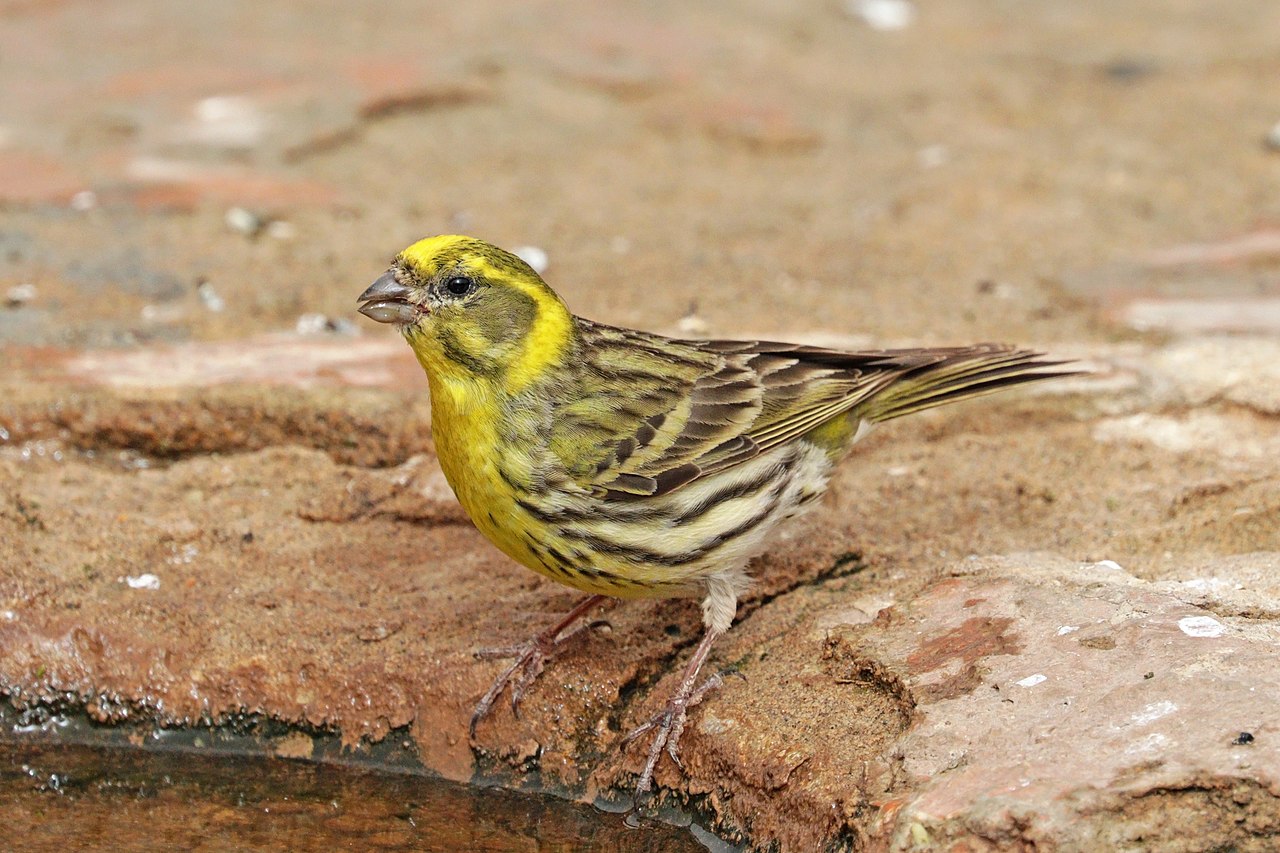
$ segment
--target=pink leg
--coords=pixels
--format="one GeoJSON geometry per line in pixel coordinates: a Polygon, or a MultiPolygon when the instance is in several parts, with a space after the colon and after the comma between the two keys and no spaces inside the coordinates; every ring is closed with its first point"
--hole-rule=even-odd
{"type": "Polygon", "coordinates": [[[543,670],[546,663],[561,644],[576,634],[576,630],[561,638],[561,634],[594,607],[610,599],[606,596],[596,594],[583,600],[553,626],[530,640],[510,647],[477,651],[476,657],[483,659],[515,658],[514,662],[496,680],[478,704],[470,721],[470,737],[475,738],[477,725],[490,711],[505,688],[511,684],[511,704],[513,713],[518,717],[518,708],[526,690],[543,670]]]}
{"type": "Polygon", "coordinates": [[[664,748],[672,760],[678,767],[682,766],[678,757],[678,743],[686,722],[687,711],[701,702],[708,692],[719,687],[723,680],[720,674],[713,675],[700,686],[694,689],[700,669],[708,656],[712,646],[722,633],[708,628],[686,667],[681,683],[668,700],[665,709],[648,722],[629,733],[623,740],[624,746],[652,729],[657,730],[650,747],[648,759],[636,787],[637,800],[650,789],[654,770],[664,748]]]}

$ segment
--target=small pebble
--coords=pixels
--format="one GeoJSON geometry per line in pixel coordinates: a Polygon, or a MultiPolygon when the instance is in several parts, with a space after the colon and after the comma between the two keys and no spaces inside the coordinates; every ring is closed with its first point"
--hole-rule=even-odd
{"type": "Polygon", "coordinates": [[[549,259],[547,252],[539,247],[531,246],[522,246],[514,249],[512,253],[519,257],[527,263],[540,275],[545,272],[548,267],[549,259]]]}
{"type": "Polygon", "coordinates": [[[201,280],[197,285],[197,293],[205,307],[211,312],[218,313],[222,312],[226,306],[225,302],[207,280],[201,280]]]}
{"type": "Polygon", "coordinates": [[[241,119],[257,111],[251,100],[242,96],[227,96],[223,95],[206,97],[195,103],[194,112],[199,121],[209,123],[215,123],[241,119]]]}
{"type": "Polygon", "coordinates": [[[142,589],[155,590],[160,588],[160,579],[155,575],[150,573],[146,573],[138,576],[128,576],[123,579],[129,587],[133,589],[142,589]]]}
{"type": "Polygon", "coordinates": [[[152,304],[142,306],[140,310],[140,318],[149,323],[171,323],[180,321],[188,313],[181,304],[173,304],[164,306],[152,304]]]}
{"type": "Polygon", "coordinates": [[[86,212],[96,207],[98,203],[98,198],[95,192],[88,190],[75,193],[70,200],[70,207],[77,212],[86,212]]]}
{"type": "Polygon", "coordinates": [[[1280,121],[1273,125],[1264,138],[1264,143],[1267,148],[1274,151],[1280,151],[1280,121]]]}
{"type": "Polygon", "coordinates": [[[1233,745],[1248,745],[1254,743],[1255,737],[1252,733],[1242,730],[1232,742],[1233,745]]]}
{"type": "Polygon", "coordinates": [[[252,98],[236,95],[218,95],[204,98],[196,103],[193,110],[195,124],[188,130],[193,141],[220,148],[239,149],[251,149],[260,142],[266,129],[266,118],[252,98]]]}
{"type": "Polygon", "coordinates": [[[6,295],[5,300],[6,307],[11,308],[18,308],[32,301],[35,297],[37,292],[34,284],[28,283],[24,283],[11,288],[6,295]]]}
{"type": "Polygon", "coordinates": [[[1177,623],[1180,630],[1188,636],[1199,638],[1216,638],[1222,636],[1226,631],[1225,626],[1211,616],[1189,616],[1181,618],[1177,623]]]}
{"type": "Polygon", "coordinates": [[[326,315],[318,313],[308,313],[300,316],[295,323],[295,332],[300,335],[309,335],[318,334],[326,331],[330,319],[326,315]]]}
{"type": "Polygon", "coordinates": [[[224,217],[226,225],[233,231],[248,237],[257,236],[262,230],[265,224],[263,219],[256,214],[242,207],[233,207],[228,209],[224,217]]]}
{"type": "Polygon", "coordinates": [[[860,19],[871,28],[878,31],[895,31],[905,29],[913,23],[915,16],[915,5],[907,0],[848,0],[845,7],[847,13],[860,19]]]}
{"type": "Polygon", "coordinates": [[[690,313],[681,318],[676,325],[680,333],[690,335],[703,335],[707,333],[709,327],[705,320],[695,314],[690,313]]]}
{"type": "Polygon", "coordinates": [[[309,313],[300,316],[295,325],[295,333],[301,335],[336,334],[356,336],[361,332],[353,322],[344,318],[335,318],[319,313],[309,313]]]}

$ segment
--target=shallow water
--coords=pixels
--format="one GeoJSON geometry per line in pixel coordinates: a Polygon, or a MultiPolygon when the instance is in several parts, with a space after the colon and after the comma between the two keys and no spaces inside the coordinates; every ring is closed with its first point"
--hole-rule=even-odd
{"type": "Polygon", "coordinates": [[[267,758],[60,744],[0,742],[0,807],[4,815],[3,848],[24,851],[64,851],[77,849],[235,851],[269,850],[582,851],[705,851],[688,829],[659,824],[629,829],[623,817],[549,797],[472,787],[415,775],[379,773],[365,769],[267,758]]]}

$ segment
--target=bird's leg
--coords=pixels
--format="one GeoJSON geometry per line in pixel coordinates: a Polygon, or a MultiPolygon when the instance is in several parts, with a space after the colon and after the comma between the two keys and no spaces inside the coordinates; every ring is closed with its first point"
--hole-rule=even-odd
{"type": "Polygon", "coordinates": [[[489,713],[504,689],[511,685],[510,699],[513,713],[518,717],[518,708],[526,690],[543,670],[546,663],[560,645],[576,634],[581,628],[562,636],[560,635],[594,607],[607,600],[608,596],[596,594],[584,599],[557,623],[528,641],[509,647],[479,650],[474,655],[481,659],[515,658],[514,662],[499,676],[477,705],[469,724],[470,736],[474,739],[478,722],[489,713]]]}
{"type": "Polygon", "coordinates": [[[647,761],[636,787],[637,800],[648,791],[651,785],[653,773],[664,749],[678,767],[682,767],[678,757],[678,743],[686,722],[687,711],[701,702],[707,693],[719,687],[723,680],[721,674],[713,675],[695,689],[699,672],[716,640],[724,631],[708,628],[685,669],[681,682],[668,700],[665,708],[648,722],[629,733],[623,740],[624,746],[649,731],[657,730],[650,747],[647,761]]]}

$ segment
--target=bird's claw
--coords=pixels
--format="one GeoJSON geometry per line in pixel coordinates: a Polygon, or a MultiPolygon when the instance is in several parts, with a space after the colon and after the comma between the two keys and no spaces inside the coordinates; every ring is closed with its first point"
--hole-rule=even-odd
{"type": "Polygon", "coordinates": [[[717,673],[709,678],[700,686],[685,696],[677,695],[671,697],[665,708],[651,719],[626,735],[621,743],[624,747],[643,735],[655,729],[657,733],[651,743],[647,760],[636,787],[635,793],[637,802],[650,790],[656,766],[664,750],[676,766],[683,771],[684,767],[679,757],[679,742],[686,725],[688,711],[703,701],[706,695],[723,685],[723,673],[717,673]]]}
{"type": "Polygon", "coordinates": [[[491,710],[504,690],[511,685],[510,699],[513,715],[519,718],[519,706],[527,689],[544,669],[547,662],[560,642],[540,636],[519,645],[501,648],[477,650],[473,655],[479,659],[515,658],[514,662],[498,676],[477,705],[469,724],[469,734],[474,739],[478,724],[491,710]]]}
{"type": "Polygon", "coordinates": [[[469,736],[474,739],[478,723],[489,714],[503,691],[510,685],[510,698],[513,715],[519,718],[519,707],[527,690],[543,671],[557,649],[586,628],[593,628],[610,624],[605,620],[597,620],[568,630],[570,626],[592,608],[605,600],[604,596],[594,595],[581,602],[556,625],[524,643],[503,647],[477,650],[473,654],[479,660],[514,658],[514,662],[498,676],[477,705],[469,724],[469,736]]]}

